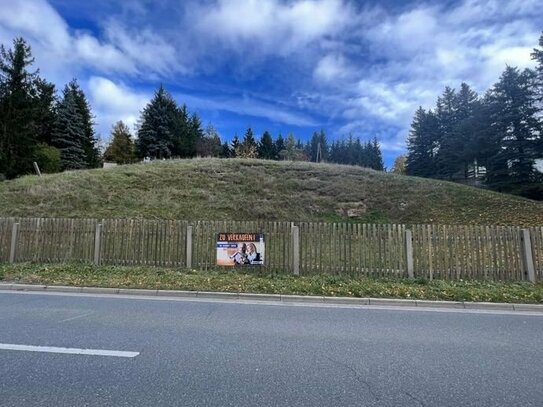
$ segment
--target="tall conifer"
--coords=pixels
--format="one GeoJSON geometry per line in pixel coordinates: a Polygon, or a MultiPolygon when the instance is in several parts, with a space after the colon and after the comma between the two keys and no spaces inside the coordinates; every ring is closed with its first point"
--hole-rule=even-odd
{"type": "Polygon", "coordinates": [[[4,174],[9,179],[32,171],[32,164],[35,158],[35,148],[37,144],[37,128],[35,120],[36,111],[35,83],[39,74],[28,70],[34,61],[30,46],[21,38],[16,38],[13,42],[13,49],[7,49],[1,44],[0,49],[0,174],[4,174]]]}
{"type": "Polygon", "coordinates": [[[162,85],[155,93],[153,98],[144,109],[141,115],[136,146],[137,155],[142,158],[147,157],[155,159],[171,158],[175,150],[175,139],[176,121],[179,110],[175,102],[162,85]]]}
{"type": "Polygon", "coordinates": [[[85,94],[79,85],[76,79],[73,79],[68,85],[70,92],[72,92],[78,109],[83,121],[84,136],[83,141],[83,146],[86,158],[87,168],[97,168],[100,166],[101,162],[100,152],[98,148],[98,141],[94,129],[95,124],[90,104],[85,94]]]}
{"type": "Polygon", "coordinates": [[[438,150],[440,134],[440,127],[438,119],[432,111],[427,112],[421,107],[419,107],[412,122],[408,140],[408,155],[406,163],[406,170],[408,175],[427,177],[435,176],[436,172],[436,162],[435,157],[438,150]]]}
{"type": "Polygon", "coordinates": [[[274,143],[271,134],[266,130],[262,135],[260,140],[258,144],[258,157],[260,158],[269,160],[274,159],[275,154],[274,143]]]}
{"type": "Polygon", "coordinates": [[[491,90],[488,101],[495,106],[492,126],[494,143],[497,147],[488,161],[489,166],[487,175],[489,184],[499,190],[514,190],[520,188],[524,184],[536,181],[535,159],[538,155],[538,148],[542,135],[542,124],[536,115],[538,111],[535,105],[533,82],[533,72],[529,70],[521,72],[515,67],[507,67],[500,79],[491,90]]]}
{"type": "Polygon", "coordinates": [[[84,121],[77,104],[76,98],[69,86],[66,86],[63,92],[63,98],[58,106],[57,113],[57,118],[53,138],[53,143],[56,148],[60,150],[61,164],[61,170],[67,170],[82,169],[87,168],[87,159],[84,148],[85,138],[85,126],[84,121]]]}

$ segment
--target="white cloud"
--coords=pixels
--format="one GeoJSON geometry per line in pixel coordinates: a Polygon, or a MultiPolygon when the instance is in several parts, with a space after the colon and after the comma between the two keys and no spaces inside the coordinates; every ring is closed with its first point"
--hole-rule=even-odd
{"type": "Polygon", "coordinates": [[[72,42],[73,49],[67,52],[64,58],[64,62],[70,61],[82,66],[95,68],[101,71],[127,73],[136,73],[136,68],[135,63],[116,47],[110,44],[105,44],[101,43],[94,37],[84,33],[74,35],[72,42]],[[68,53],[73,52],[71,56],[68,53]]]}
{"type": "Polygon", "coordinates": [[[434,45],[436,40],[435,33],[438,29],[438,22],[436,17],[434,8],[423,7],[411,10],[399,15],[393,16],[389,16],[383,21],[378,22],[366,30],[363,34],[366,38],[370,40],[373,46],[373,52],[380,54],[394,54],[395,58],[402,57],[406,57],[425,50],[430,46],[434,45]]]}
{"type": "Polygon", "coordinates": [[[543,0],[459,0],[454,3],[415,0],[396,8],[370,7],[356,0],[165,0],[159,2],[137,1],[118,6],[124,11],[99,22],[99,32],[78,31],[71,27],[46,0],[0,0],[0,43],[10,43],[13,37],[23,35],[32,45],[37,64],[47,78],[61,85],[77,75],[88,87],[101,134],[108,134],[110,125],[121,118],[132,125],[150,95],[133,90],[128,85],[133,77],[148,85],[155,86],[159,79],[167,84],[174,82],[210,95],[206,98],[180,93],[191,109],[228,112],[256,117],[295,126],[320,126],[313,117],[325,117],[341,131],[376,131],[376,124],[391,131],[381,133],[383,148],[394,151],[404,145],[412,115],[419,105],[431,107],[445,86],[457,87],[465,80],[481,93],[497,81],[506,64],[522,67],[533,66],[529,53],[536,44],[542,28],[533,14],[543,8],[543,0]],[[258,86],[246,85],[263,73],[271,72],[270,84],[265,77],[258,86]],[[189,84],[174,76],[179,73],[192,75],[195,80],[189,84]],[[229,97],[245,93],[252,97],[229,97]]]}
{"type": "Polygon", "coordinates": [[[89,79],[87,86],[90,102],[98,119],[98,132],[104,138],[108,137],[111,127],[116,122],[121,120],[132,129],[137,122],[140,113],[153,95],[135,91],[121,83],[116,83],[109,79],[102,77],[94,76],[89,79]]]}
{"type": "Polygon", "coordinates": [[[345,78],[351,74],[350,69],[347,65],[346,61],[343,55],[339,54],[328,54],[319,60],[317,64],[313,73],[315,79],[320,80],[326,81],[340,80],[345,78]]]}
{"type": "Polygon", "coordinates": [[[187,103],[192,109],[201,110],[213,110],[230,112],[240,115],[244,115],[262,118],[265,118],[275,123],[279,123],[297,126],[317,126],[320,124],[306,114],[294,112],[290,107],[270,103],[248,96],[244,96],[240,98],[234,97],[209,97],[203,98],[186,94],[175,94],[175,98],[187,103]]]}
{"type": "Polygon", "coordinates": [[[470,23],[479,23],[483,21],[492,21],[498,19],[502,21],[515,17],[533,17],[537,10],[541,10],[542,4],[542,0],[519,0],[515,1],[491,0],[463,0],[461,5],[448,13],[450,20],[455,20],[465,24],[470,23]]]}
{"type": "Polygon", "coordinates": [[[149,28],[140,29],[136,32],[130,31],[124,26],[112,19],[106,26],[106,35],[110,43],[115,44],[127,59],[135,62],[140,69],[146,72],[154,72],[160,75],[166,75],[172,72],[184,71],[185,69],[178,60],[178,56],[174,46],[159,35],[155,33],[149,28]]]}
{"type": "MultiPolygon", "coordinates": [[[[533,66],[530,56],[531,50],[537,43],[541,28],[534,25],[533,11],[543,7],[543,0],[505,2],[490,0],[464,0],[451,9],[420,3],[415,7],[396,14],[381,10],[380,17],[371,23],[365,18],[366,24],[357,31],[358,42],[367,42],[372,63],[352,54],[340,63],[353,66],[352,72],[359,71],[359,76],[346,83],[342,81],[329,81],[326,86],[336,82],[336,92],[343,97],[334,98],[335,109],[338,103],[342,106],[343,116],[348,123],[339,130],[364,130],[360,125],[369,121],[371,117],[384,125],[399,127],[400,132],[383,141],[384,149],[396,150],[400,146],[404,146],[412,116],[419,105],[432,107],[445,86],[457,87],[465,80],[481,93],[497,82],[506,64],[523,68],[533,66]]],[[[330,73],[330,77],[334,77],[334,71],[341,72],[333,60],[326,56],[317,64],[313,77],[318,78],[317,72],[330,73]]]]}
{"type": "Polygon", "coordinates": [[[15,36],[22,36],[30,42],[38,64],[47,77],[60,82],[68,80],[81,70],[90,68],[99,72],[125,74],[163,74],[176,71],[182,66],[177,61],[174,47],[147,28],[143,27],[136,33],[127,31],[125,27],[111,19],[105,26],[105,38],[101,39],[88,32],[71,30],[67,23],[46,0],[0,0],[0,40],[8,45],[15,36]]]}
{"type": "Polygon", "coordinates": [[[345,112],[345,117],[351,119],[356,119],[359,114],[359,107],[388,122],[393,123],[411,115],[412,105],[422,95],[406,83],[393,84],[366,80],[360,80],[358,86],[360,96],[353,98],[350,102],[352,107],[345,112]]]}
{"type": "Polygon", "coordinates": [[[55,48],[61,50],[65,50],[69,49],[71,39],[68,33],[68,28],[66,23],[50,5],[44,0],[0,0],[0,24],[6,31],[10,31],[20,34],[25,34],[37,39],[42,45],[55,48]]]}
{"type": "Polygon", "coordinates": [[[303,0],[291,2],[286,2],[279,0],[219,0],[215,3],[195,6],[187,13],[191,16],[198,15],[199,19],[196,28],[202,35],[220,42],[224,46],[236,49],[243,45],[254,46],[249,52],[283,55],[288,55],[314,42],[318,42],[328,36],[332,36],[348,28],[351,22],[352,15],[350,6],[342,0],[303,0]]]}

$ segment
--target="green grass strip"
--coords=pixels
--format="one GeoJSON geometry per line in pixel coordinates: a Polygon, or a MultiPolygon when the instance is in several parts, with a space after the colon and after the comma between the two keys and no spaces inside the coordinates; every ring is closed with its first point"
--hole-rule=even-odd
{"type": "Polygon", "coordinates": [[[0,281],[34,284],[157,289],[284,294],[360,297],[419,299],[432,300],[472,301],[518,303],[543,303],[543,284],[481,281],[437,281],[394,279],[377,279],[348,276],[315,275],[298,277],[284,274],[270,274],[257,270],[239,270],[199,271],[163,268],[145,267],[96,266],[85,264],[46,264],[20,263],[0,265],[0,281]]]}

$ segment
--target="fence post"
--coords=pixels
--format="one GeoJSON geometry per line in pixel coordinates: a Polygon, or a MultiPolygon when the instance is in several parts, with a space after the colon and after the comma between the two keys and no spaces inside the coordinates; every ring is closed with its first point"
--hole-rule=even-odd
{"type": "Polygon", "coordinates": [[[412,231],[410,230],[405,230],[405,237],[406,259],[408,278],[410,279],[414,279],[413,253],[413,240],[412,231]]]}
{"type": "Polygon", "coordinates": [[[292,233],[293,255],[293,274],[295,275],[299,275],[300,273],[300,237],[299,226],[292,226],[292,233]]]}
{"type": "Polygon", "coordinates": [[[41,172],[38,165],[36,161],[34,161],[33,164],[35,171],[40,178],[41,176],[41,172]]]}
{"type": "Polygon", "coordinates": [[[95,232],[95,236],[94,257],[94,264],[96,265],[100,265],[101,259],[100,255],[101,247],[101,246],[102,224],[98,223],[96,226],[95,232]]]}
{"type": "Polygon", "coordinates": [[[12,226],[11,242],[10,249],[9,261],[10,263],[14,263],[15,262],[16,250],[16,245],[18,236],[18,232],[19,224],[15,222],[12,226]]]}
{"type": "Polygon", "coordinates": [[[186,265],[187,269],[191,269],[192,267],[192,240],[193,226],[188,224],[187,228],[186,241],[186,265]]]}
{"type": "Polygon", "coordinates": [[[536,283],[535,269],[532,251],[532,247],[530,233],[529,229],[521,229],[521,237],[522,255],[525,275],[530,282],[536,283]]]}

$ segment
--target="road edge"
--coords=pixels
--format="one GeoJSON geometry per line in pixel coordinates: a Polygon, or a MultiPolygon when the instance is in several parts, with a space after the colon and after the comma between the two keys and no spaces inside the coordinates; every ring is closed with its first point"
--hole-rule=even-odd
{"type": "Polygon", "coordinates": [[[340,297],[270,294],[221,292],[166,290],[138,289],[128,288],[86,287],[28,284],[9,283],[0,283],[0,290],[13,291],[35,291],[67,293],[108,294],[114,295],[119,294],[125,295],[188,298],[255,301],[293,303],[316,303],[346,305],[383,306],[429,308],[461,309],[476,310],[498,310],[527,312],[538,312],[543,313],[543,304],[490,303],[486,302],[451,301],[439,301],[411,299],[340,297]]]}

